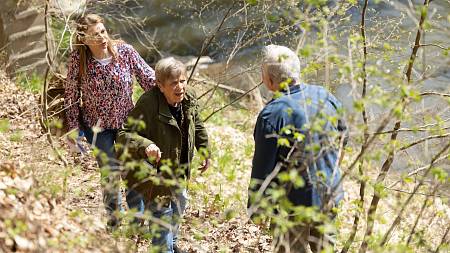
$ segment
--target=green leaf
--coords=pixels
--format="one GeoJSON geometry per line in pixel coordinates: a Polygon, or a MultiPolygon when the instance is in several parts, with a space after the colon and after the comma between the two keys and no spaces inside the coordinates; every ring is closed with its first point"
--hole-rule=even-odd
{"type": "Polygon", "coordinates": [[[0,133],[2,133],[7,132],[10,128],[10,123],[8,119],[0,119],[0,133]]]}
{"type": "Polygon", "coordinates": [[[414,182],[413,178],[409,177],[404,177],[403,180],[405,183],[413,183],[414,182]]]}
{"type": "Polygon", "coordinates": [[[277,143],[277,145],[281,147],[281,146],[290,147],[290,143],[288,139],[286,138],[278,138],[277,143]]]}
{"type": "Polygon", "coordinates": [[[431,169],[431,172],[435,179],[442,183],[445,183],[448,179],[448,173],[442,168],[438,167],[431,169]]]}

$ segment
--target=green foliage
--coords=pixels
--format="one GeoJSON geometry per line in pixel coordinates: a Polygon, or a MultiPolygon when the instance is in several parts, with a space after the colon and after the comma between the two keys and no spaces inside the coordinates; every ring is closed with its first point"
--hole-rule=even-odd
{"type": "Polygon", "coordinates": [[[20,219],[16,219],[12,220],[10,219],[6,219],[4,222],[6,229],[6,231],[11,238],[12,236],[12,238],[18,235],[21,235],[28,230],[28,227],[26,222],[20,219]]]}
{"type": "Polygon", "coordinates": [[[145,91],[143,89],[137,82],[133,82],[133,95],[132,99],[135,104],[141,96],[143,95],[145,91]]]}
{"type": "Polygon", "coordinates": [[[11,134],[9,139],[11,140],[9,141],[16,142],[20,142],[22,140],[23,136],[22,131],[16,131],[11,134]]]}
{"type": "Polygon", "coordinates": [[[33,93],[38,93],[42,90],[44,82],[43,78],[40,76],[35,72],[34,72],[30,75],[24,72],[22,72],[17,74],[16,79],[16,83],[22,88],[33,93]]]}
{"type": "Polygon", "coordinates": [[[448,182],[449,181],[449,177],[447,172],[442,168],[438,167],[436,167],[431,170],[431,172],[432,174],[437,181],[444,184],[448,182]]]}
{"type": "Polygon", "coordinates": [[[0,119],[0,133],[4,133],[8,131],[10,128],[10,123],[8,119],[0,119]]]}
{"type": "Polygon", "coordinates": [[[246,2],[250,5],[257,5],[259,1],[257,0],[246,0],[246,2]]]}

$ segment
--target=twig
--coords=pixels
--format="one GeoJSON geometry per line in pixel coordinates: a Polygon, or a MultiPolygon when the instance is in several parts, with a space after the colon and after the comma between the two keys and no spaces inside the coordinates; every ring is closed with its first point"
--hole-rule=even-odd
{"type": "Polygon", "coordinates": [[[415,195],[420,187],[422,186],[426,178],[433,167],[434,164],[438,158],[450,148],[450,142],[448,142],[440,152],[434,156],[429,165],[425,173],[422,177],[419,182],[415,187],[413,191],[405,202],[402,206],[402,207],[393,223],[384,236],[380,244],[381,247],[385,245],[389,238],[394,228],[399,224],[403,214],[407,206],[415,195]]]}
{"type": "Polygon", "coordinates": [[[437,47],[443,50],[447,50],[449,49],[443,46],[438,44],[428,43],[426,44],[422,44],[418,45],[421,47],[432,46],[437,47]]]}
{"type": "MultiPolygon", "coordinates": [[[[204,79],[197,78],[193,78],[194,81],[200,82],[206,84],[213,85],[211,86],[216,86],[219,88],[227,90],[233,92],[241,94],[244,94],[246,91],[229,86],[224,84],[218,83],[204,79]]],[[[215,88],[211,88],[205,92],[197,98],[199,100],[204,96],[213,90],[215,88]]]]}
{"type": "MultiPolygon", "coordinates": [[[[367,47],[365,31],[365,16],[368,4],[368,0],[364,0],[364,5],[362,11],[360,32],[362,37],[363,45],[363,55],[362,70],[363,80],[362,99],[363,103],[362,108],[362,114],[364,125],[364,143],[368,143],[367,142],[369,138],[368,129],[368,119],[365,106],[364,100],[366,96],[367,80],[366,64],[367,62],[367,47]]],[[[363,171],[364,160],[361,160],[360,164],[358,169],[360,178],[360,197],[358,205],[358,208],[355,214],[354,220],[351,233],[349,237],[345,243],[341,253],[346,253],[349,249],[353,242],[356,235],[360,219],[360,211],[364,205],[366,182],[364,178],[364,169],[363,171]]],[[[361,148],[361,152],[362,151],[364,144],[361,148]]]]}
{"type": "MultiPolygon", "coordinates": [[[[424,127],[420,127],[416,129],[406,128],[401,128],[396,131],[398,132],[420,132],[431,131],[434,129],[427,129],[424,127]]],[[[394,131],[392,130],[388,130],[390,131],[377,132],[371,133],[377,135],[393,133],[394,131]]],[[[450,129],[450,127],[443,127],[445,128],[440,128],[440,130],[446,130],[450,129]]]]}
{"type": "Polygon", "coordinates": [[[434,252],[434,253],[438,253],[440,249],[441,246],[445,243],[445,239],[447,236],[450,230],[450,225],[448,226],[447,227],[446,232],[444,234],[442,238],[440,243],[434,252]]]}
{"type": "MultiPolygon", "coordinates": [[[[410,84],[412,71],[417,52],[420,46],[421,33],[423,29],[423,25],[425,21],[428,8],[429,4],[429,0],[424,0],[424,4],[423,4],[426,8],[426,10],[421,12],[421,14],[418,29],[416,34],[415,43],[407,65],[406,76],[407,83],[410,84]]],[[[371,201],[367,217],[368,217],[367,225],[363,241],[359,249],[359,253],[366,253],[368,246],[368,239],[372,234],[374,226],[375,217],[374,216],[376,212],[381,197],[375,192],[371,201]]],[[[379,183],[383,182],[393,162],[395,154],[395,150],[391,150],[388,155],[381,168],[380,172],[377,177],[376,182],[379,183]]],[[[397,131],[401,125],[401,120],[398,120],[395,124],[394,131],[391,135],[391,141],[396,141],[398,132],[397,131]]],[[[401,103],[402,111],[405,109],[406,97],[402,97],[401,103]]]]}
{"type": "Polygon", "coordinates": [[[215,114],[226,108],[231,105],[235,103],[248,94],[260,86],[263,82],[260,82],[260,83],[254,86],[254,87],[247,91],[243,94],[238,97],[226,105],[214,111],[209,115],[205,118],[204,122],[205,122],[215,114]]]}
{"type": "MultiPolygon", "coordinates": [[[[410,195],[414,194],[416,195],[420,195],[429,197],[433,196],[440,197],[448,197],[447,195],[443,194],[432,194],[420,192],[410,192],[405,190],[392,188],[386,187],[383,188],[390,191],[393,191],[398,192],[410,195]]],[[[428,166],[427,167],[428,169],[428,166]]]]}
{"type": "MultiPolygon", "coordinates": [[[[407,176],[408,177],[415,175],[424,170],[428,168],[428,166],[424,166],[419,168],[418,168],[408,173],[407,176]]],[[[435,162],[436,163],[442,161],[440,160],[448,159],[450,156],[450,154],[449,154],[442,156],[438,158],[435,162]]],[[[388,186],[388,188],[392,188],[393,187],[397,184],[403,180],[397,180],[397,181],[388,186]]]]}
{"type": "Polygon", "coordinates": [[[190,81],[194,73],[198,63],[200,59],[203,55],[206,49],[210,44],[220,30],[226,19],[230,13],[233,7],[235,2],[233,0],[233,3],[224,16],[221,21],[215,32],[212,34],[206,44],[203,44],[202,47],[201,51],[198,57],[197,58],[195,63],[192,69],[189,77],[187,83],[189,84],[190,81]]]}
{"type": "Polygon", "coordinates": [[[432,91],[428,91],[426,92],[420,93],[420,96],[434,95],[446,97],[450,97],[450,94],[448,93],[441,93],[432,91]]]}
{"type": "Polygon", "coordinates": [[[434,135],[425,137],[414,142],[404,146],[399,149],[399,151],[403,151],[407,149],[423,142],[429,140],[433,139],[437,139],[444,138],[450,136],[450,133],[445,133],[447,134],[438,135],[434,135]]]}
{"type": "Polygon", "coordinates": [[[50,128],[48,126],[48,109],[47,98],[49,73],[50,73],[52,65],[52,60],[49,54],[49,44],[50,40],[48,32],[49,27],[49,23],[48,16],[49,15],[48,11],[50,3],[49,0],[47,0],[45,6],[44,18],[45,20],[45,36],[46,44],[45,42],[46,48],[46,56],[48,63],[45,74],[44,79],[44,85],[41,100],[42,106],[43,122],[42,126],[43,130],[47,133],[47,139],[53,149],[57,155],[57,156],[63,163],[66,167],[68,164],[67,160],[63,157],[60,151],[56,148],[50,132],[50,128]]]}
{"type": "Polygon", "coordinates": [[[407,240],[406,245],[409,245],[415,232],[416,228],[421,217],[427,205],[427,203],[430,197],[434,196],[438,188],[439,184],[436,183],[431,194],[427,196],[424,202],[423,203],[420,211],[416,218],[416,219],[407,240]]]}

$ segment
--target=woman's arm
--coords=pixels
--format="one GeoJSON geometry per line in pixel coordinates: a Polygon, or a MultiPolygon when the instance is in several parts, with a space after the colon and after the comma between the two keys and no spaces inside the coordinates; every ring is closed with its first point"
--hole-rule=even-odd
{"type": "Polygon", "coordinates": [[[66,80],[64,83],[64,95],[65,97],[64,102],[66,110],[66,117],[68,124],[68,131],[79,128],[79,120],[80,108],[79,104],[80,92],[80,81],[79,74],[80,68],[79,61],[80,61],[78,52],[74,51],[69,57],[68,66],[68,71],[66,80]]]}
{"type": "Polygon", "coordinates": [[[155,71],[151,68],[139,54],[131,45],[127,45],[128,49],[127,51],[129,54],[129,59],[131,66],[132,73],[136,78],[142,88],[146,91],[150,90],[152,88],[156,85],[155,71]]]}

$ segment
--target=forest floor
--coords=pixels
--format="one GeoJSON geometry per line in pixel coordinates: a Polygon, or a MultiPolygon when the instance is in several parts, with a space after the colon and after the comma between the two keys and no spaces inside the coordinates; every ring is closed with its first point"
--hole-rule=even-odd
{"type": "MultiPolygon", "coordinates": [[[[41,114],[38,104],[38,95],[25,91],[9,80],[4,73],[0,73],[0,160],[0,252],[21,251],[56,252],[145,252],[149,244],[149,240],[142,240],[136,244],[136,239],[126,238],[118,232],[108,233],[105,226],[106,221],[100,185],[100,173],[95,161],[90,154],[82,156],[72,155],[63,141],[53,138],[54,145],[67,162],[67,166],[61,161],[43,133],[39,121],[41,114]]],[[[224,186],[221,182],[226,182],[225,175],[214,171],[217,166],[217,160],[204,176],[196,176],[189,187],[195,187],[197,193],[190,194],[190,202],[185,215],[186,221],[180,229],[181,234],[179,243],[182,248],[189,252],[218,252],[222,250],[231,249],[235,252],[249,251],[254,252],[269,252],[271,239],[269,235],[264,235],[258,227],[247,222],[245,212],[246,186],[249,180],[249,171],[233,172],[235,180],[234,186],[224,186]],[[219,192],[223,196],[237,195],[241,202],[232,206],[239,206],[240,214],[234,218],[225,222],[222,213],[224,206],[218,202],[219,192]],[[209,220],[215,222],[203,222],[209,220]]],[[[209,127],[214,144],[224,147],[223,151],[229,151],[235,144],[242,145],[250,140],[243,133],[233,128],[225,126],[209,127]],[[229,140],[240,136],[240,143],[228,143],[224,146],[221,140],[229,140]]],[[[249,168],[248,158],[242,165],[249,168]]]]}
{"type": "MultiPolygon", "coordinates": [[[[145,252],[149,246],[148,240],[142,240],[137,243],[134,237],[128,237],[123,234],[107,232],[100,183],[100,174],[94,159],[89,155],[79,156],[70,154],[64,142],[54,138],[54,145],[67,161],[67,166],[60,160],[42,132],[39,122],[41,115],[38,103],[38,96],[19,88],[0,71],[0,252],[22,251],[28,252],[145,252]]],[[[190,201],[181,230],[179,245],[188,252],[271,252],[271,237],[255,225],[249,223],[246,212],[247,187],[250,180],[251,157],[253,152],[252,130],[255,114],[249,113],[243,116],[236,116],[236,111],[224,112],[224,116],[211,121],[206,124],[211,140],[214,159],[209,170],[201,175],[194,171],[189,186],[190,201]]],[[[417,227],[419,232],[423,233],[428,245],[435,245],[439,243],[450,220],[450,210],[447,203],[439,198],[434,198],[430,205],[429,211],[425,211],[417,227]]],[[[351,177],[344,184],[347,193],[340,213],[337,219],[339,228],[338,245],[345,241],[350,231],[356,209],[354,201],[359,197],[359,188],[355,177],[351,177]]],[[[389,192],[387,199],[380,204],[378,215],[383,218],[375,226],[376,231],[386,231],[395,216],[395,207],[406,198],[401,191],[389,192]]],[[[404,215],[398,231],[409,230],[426,196],[419,196],[404,215]]],[[[392,242],[404,235],[399,232],[394,232],[392,242]]],[[[405,191],[411,190],[412,186],[402,184],[405,191]]],[[[359,231],[355,241],[361,241],[362,235],[359,231]]]]}

